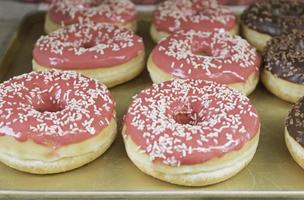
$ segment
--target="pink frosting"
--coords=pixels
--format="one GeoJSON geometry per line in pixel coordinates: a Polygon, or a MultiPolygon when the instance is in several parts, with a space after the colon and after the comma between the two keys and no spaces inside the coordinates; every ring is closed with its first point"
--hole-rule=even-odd
{"type": "Polygon", "coordinates": [[[158,31],[163,31],[169,33],[173,33],[180,30],[211,31],[215,29],[222,28],[226,30],[231,30],[237,23],[237,19],[233,12],[220,5],[217,4],[217,1],[213,0],[167,0],[159,4],[159,5],[154,14],[153,23],[158,31]]]}
{"type": "Polygon", "coordinates": [[[33,52],[34,60],[39,64],[45,67],[64,69],[71,69],[104,68],[122,64],[137,56],[140,52],[144,51],[144,45],[142,39],[131,31],[124,29],[120,29],[112,24],[102,23],[96,23],[87,21],[82,24],[74,24],[52,33],[46,36],[42,36],[36,43],[33,52]]]}
{"type": "Polygon", "coordinates": [[[233,36],[221,29],[213,32],[198,32],[194,31],[182,32],[172,35],[161,41],[152,51],[152,59],[155,64],[165,72],[170,74],[178,78],[196,78],[213,81],[224,84],[228,84],[238,82],[245,82],[249,76],[255,72],[259,73],[260,59],[255,49],[245,40],[238,36],[233,36]]]}
{"type": "Polygon", "coordinates": [[[50,6],[48,12],[49,17],[55,22],[59,24],[63,24],[68,25],[76,23],[84,19],[88,19],[92,21],[99,22],[120,23],[124,24],[135,20],[137,15],[135,5],[131,1],[127,0],[54,0],[50,6]]]}
{"type": "Polygon", "coordinates": [[[101,132],[104,128],[108,126],[113,117],[113,113],[115,109],[115,103],[110,93],[105,86],[92,79],[85,77],[73,72],[62,72],[51,70],[47,72],[33,72],[15,77],[7,81],[0,85],[0,135],[4,135],[13,137],[19,141],[25,141],[30,139],[39,144],[52,146],[56,148],[65,145],[82,141],[92,137],[101,132]]]}
{"type": "Polygon", "coordinates": [[[249,99],[236,91],[213,82],[206,82],[202,80],[188,80],[177,79],[156,85],[144,90],[134,97],[132,102],[125,117],[126,134],[125,137],[129,137],[138,145],[139,151],[143,151],[154,161],[160,161],[165,164],[173,166],[197,164],[204,162],[216,157],[220,157],[231,151],[238,150],[247,142],[257,134],[260,126],[258,115],[254,107],[250,104],[249,99]]]}

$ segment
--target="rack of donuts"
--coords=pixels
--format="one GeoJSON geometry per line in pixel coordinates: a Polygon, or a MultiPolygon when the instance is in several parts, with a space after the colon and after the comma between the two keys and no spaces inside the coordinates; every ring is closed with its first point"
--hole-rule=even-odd
{"type": "Polygon", "coordinates": [[[304,69],[302,65],[304,60],[304,33],[300,31],[304,26],[304,2],[299,0],[280,0],[258,1],[249,6],[241,16],[239,27],[237,17],[232,11],[212,0],[205,1],[195,0],[166,0],[158,4],[151,23],[150,33],[155,45],[146,62],[143,39],[135,33],[137,16],[135,6],[131,1],[111,0],[54,0],[50,6],[46,16],[45,30],[48,34],[40,37],[33,48],[33,72],[15,77],[0,84],[0,111],[1,151],[0,160],[7,165],[21,171],[37,174],[48,174],[64,172],[80,167],[101,156],[110,146],[115,139],[117,132],[115,101],[108,88],[124,83],[138,76],[147,66],[153,85],[135,95],[124,117],[122,133],[127,154],[131,161],[143,172],[158,179],[175,184],[189,186],[204,186],[220,182],[230,178],[242,170],[252,159],[258,146],[260,131],[260,121],[256,110],[247,96],[254,91],[259,81],[260,68],[262,82],[268,90],[279,98],[295,104],[287,117],[285,135],[287,147],[297,163],[304,168],[304,113],[304,69]],[[241,28],[244,39],[238,36],[241,28]],[[264,56],[260,56],[257,50],[264,56]]]}

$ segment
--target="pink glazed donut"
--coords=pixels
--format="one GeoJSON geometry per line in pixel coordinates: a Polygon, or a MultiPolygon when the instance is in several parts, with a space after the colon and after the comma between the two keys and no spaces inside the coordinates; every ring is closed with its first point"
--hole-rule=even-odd
{"type": "Polygon", "coordinates": [[[167,0],[159,4],[159,5],[154,13],[153,20],[150,31],[151,36],[155,42],[157,42],[171,34],[181,30],[188,31],[188,30],[203,31],[207,31],[209,32],[215,29],[223,28],[224,29],[232,34],[238,34],[238,27],[237,18],[233,12],[222,6],[218,4],[216,0],[167,0]]]}
{"type": "Polygon", "coordinates": [[[79,167],[95,159],[105,152],[115,139],[116,135],[116,124],[115,103],[110,93],[105,86],[92,79],[80,75],[74,72],[63,72],[53,70],[45,72],[33,72],[15,77],[5,82],[0,85],[0,159],[4,163],[13,168],[30,173],[41,174],[59,173],[79,167]]]}
{"type": "Polygon", "coordinates": [[[144,172],[154,177],[175,184],[191,186],[200,186],[212,184],[225,180],[236,174],[248,164],[254,155],[258,144],[260,125],[258,116],[256,110],[250,103],[248,98],[240,93],[225,86],[217,84],[213,82],[206,82],[202,80],[181,80],[177,79],[156,85],[144,90],[134,97],[126,115],[124,121],[123,133],[126,149],[129,157],[138,168],[144,172]]]}
{"type": "Polygon", "coordinates": [[[255,88],[259,79],[259,73],[260,59],[254,47],[253,47],[245,40],[238,36],[233,36],[222,29],[220,29],[213,32],[197,32],[195,31],[181,32],[172,35],[160,41],[150,54],[147,66],[151,77],[154,83],[159,83],[173,78],[186,79],[200,79],[207,80],[229,85],[231,87],[236,89],[244,94],[249,95],[255,88]]]}
{"type": "Polygon", "coordinates": [[[114,25],[106,23],[96,23],[90,21],[76,24],[65,27],[50,34],[42,37],[36,42],[33,52],[33,69],[37,71],[43,71],[51,69],[70,70],[76,71],[84,75],[95,79],[109,87],[112,87],[132,79],[141,73],[145,65],[144,46],[142,38],[138,36],[128,29],[121,29],[114,25]]]}
{"type": "Polygon", "coordinates": [[[137,29],[137,24],[136,20],[137,14],[135,5],[131,1],[127,0],[53,0],[46,15],[45,30],[48,33],[55,31],[63,26],[77,23],[85,19],[96,22],[105,22],[114,24],[118,26],[127,28],[134,31],[137,29]]]}

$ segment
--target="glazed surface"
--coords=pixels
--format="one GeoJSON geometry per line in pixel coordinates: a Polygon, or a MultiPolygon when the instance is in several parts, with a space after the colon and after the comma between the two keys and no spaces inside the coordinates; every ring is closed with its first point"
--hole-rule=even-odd
{"type": "Polygon", "coordinates": [[[297,32],[287,34],[280,36],[275,37],[268,43],[264,52],[264,63],[265,69],[269,71],[277,77],[281,78],[288,81],[299,84],[304,84],[304,32],[300,31],[295,31],[297,32]]]}
{"type": "Polygon", "coordinates": [[[19,141],[25,141],[30,139],[39,144],[48,145],[56,148],[65,145],[79,142],[94,136],[100,132],[109,125],[110,121],[114,118],[115,108],[115,103],[106,87],[92,79],[85,77],[73,72],[62,72],[51,70],[47,72],[33,72],[15,77],[7,81],[0,85],[0,134],[13,137],[19,141]]]}
{"type": "Polygon", "coordinates": [[[178,0],[180,1],[172,0],[168,0],[159,4],[154,14],[153,19],[153,23],[158,31],[163,31],[168,33],[172,33],[181,30],[211,31],[218,28],[223,28],[227,30],[231,30],[236,24],[236,16],[232,12],[225,8],[217,4],[216,1],[210,0],[178,0]]]}
{"type": "Polygon", "coordinates": [[[303,147],[304,147],[304,97],[303,97],[295,104],[290,112],[286,121],[286,126],[289,133],[291,137],[303,147]]]}
{"type": "Polygon", "coordinates": [[[226,84],[238,82],[245,82],[250,75],[255,72],[259,72],[260,59],[255,49],[249,45],[246,41],[238,36],[233,36],[221,29],[213,32],[196,32],[194,31],[182,32],[172,35],[161,41],[158,44],[152,51],[152,60],[162,70],[178,78],[196,78],[213,81],[220,83],[226,84]]]}
{"type": "Polygon", "coordinates": [[[140,52],[144,51],[144,45],[142,39],[131,31],[125,29],[121,29],[113,25],[105,23],[95,23],[90,21],[86,21],[81,24],[74,24],[52,33],[46,36],[42,36],[36,43],[33,52],[34,60],[40,65],[51,68],[64,69],[77,69],[100,68],[104,68],[122,64],[136,57],[140,52]]]}
{"type": "Polygon", "coordinates": [[[125,117],[125,137],[131,137],[133,142],[138,145],[138,149],[149,156],[152,161],[159,161],[167,165],[173,166],[197,164],[207,161],[213,158],[222,156],[228,152],[240,149],[244,144],[255,136],[259,130],[259,119],[255,109],[249,102],[248,98],[233,90],[221,85],[200,80],[178,80],[169,81],[156,85],[144,90],[134,97],[132,102],[125,117]]]}
{"type": "Polygon", "coordinates": [[[283,33],[287,33],[291,31],[296,29],[303,30],[304,26],[304,1],[300,0],[258,0],[257,2],[253,3],[250,7],[246,9],[242,15],[242,22],[250,28],[255,30],[259,32],[268,34],[271,36],[277,36],[283,33]]]}
{"type": "Polygon", "coordinates": [[[124,23],[129,22],[136,19],[136,12],[135,5],[131,1],[127,0],[54,0],[50,6],[48,12],[49,17],[55,22],[59,24],[70,25],[78,22],[84,19],[89,19],[96,22],[124,23]]]}

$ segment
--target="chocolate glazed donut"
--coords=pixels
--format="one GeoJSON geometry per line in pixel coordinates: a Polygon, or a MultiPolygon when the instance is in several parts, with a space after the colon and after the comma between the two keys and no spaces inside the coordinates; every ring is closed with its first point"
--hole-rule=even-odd
{"type": "Polygon", "coordinates": [[[264,53],[264,59],[265,69],[266,69],[278,77],[282,78],[288,81],[300,84],[304,84],[304,32],[300,31],[293,33],[274,38],[268,43],[264,53]]]}
{"type": "Polygon", "coordinates": [[[297,101],[300,97],[304,96],[304,31],[295,31],[297,32],[282,35],[275,37],[270,41],[268,42],[264,52],[264,65],[265,67],[262,73],[262,80],[267,89],[277,96],[282,99],[293,103],[297,101]]]}
{"type": "Polygon", "coordinates": [[[250,41],[257,49],[261,51],[265,46],[267,41],[271,39],[271,37],[276,36],[296,30],[300,30],[304,28],[304,0],[259,0],[244,11],[241,18],[244,37],[250,41]]]}
{"type": "Polygon", "coordinates": [[[285,132],[285,138],[286,144],[294,160],[303,168],[304,168],[304,119],[304,98],[301,98],[294,106],[290,112],[286,121],[285,132]]]}
{"type": "Polygon", "coordinates": [[[296,141],[304,148],[304,98],[301,98],[295,105],[290,112],[286,122],[286,126],[287,130],[288,131],[290,136],[296,141]]]}

